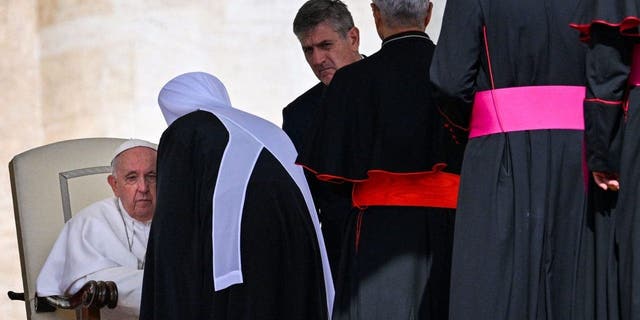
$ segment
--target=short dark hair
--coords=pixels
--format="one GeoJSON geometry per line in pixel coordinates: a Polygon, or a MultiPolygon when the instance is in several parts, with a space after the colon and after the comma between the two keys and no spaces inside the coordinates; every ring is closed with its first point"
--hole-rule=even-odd
{"type": "Polygon", "coordinates": [[[345,37],[349,31],[354,27],[353,19],[345,4],[339,0],[309,0],[302,5],[293,21],[293,32],[299,39],[318,25],[323,22],[327,21],[340,36],[345,37]]]}

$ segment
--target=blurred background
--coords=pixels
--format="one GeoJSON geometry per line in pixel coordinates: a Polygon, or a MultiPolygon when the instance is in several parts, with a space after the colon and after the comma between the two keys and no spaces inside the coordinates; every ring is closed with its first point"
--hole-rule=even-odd
{"type": "MultiPolygon", "coordinates": [[[[280,125],[282,108],[299,95],[318,82],[305,61],[298,41],[292,32],[292,20],[304,0],[0,0],[0,165],[0,252],[3,260],[0,264],[0,319],[25,319],[24,303],[7,299],[6,292],[10,290],[23,292],[7,164],[14,155],[41,145],[62,140],[101,136],[146,139],[157,143],[166,126],[156,102],[158,92],[167,81],[179,74],[192,71],[204,71],[218,76],[227,87],[233,106],[258,115],[280,125]]],[[[343,0],[351,11],[361,36],[360,52],[367,55],[374,53],[380,45],[371,14],[370,1],[343,0]]],[[[427,32],[434,41],[438,39],[445,0],[431,0],[434,4],[433,18],[427,32]]]]}

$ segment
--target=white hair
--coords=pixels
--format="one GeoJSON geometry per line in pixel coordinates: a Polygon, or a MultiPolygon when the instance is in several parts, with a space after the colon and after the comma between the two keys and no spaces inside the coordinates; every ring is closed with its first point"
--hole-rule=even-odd
{"type": "Polygon", "coordinates": [[[425,20],[427,14],[427,10],[430,2],[429,0],[371,0],[379,9],[384,23],[393,27],[415,27],[417,26],[421,27],[425,20]]]}

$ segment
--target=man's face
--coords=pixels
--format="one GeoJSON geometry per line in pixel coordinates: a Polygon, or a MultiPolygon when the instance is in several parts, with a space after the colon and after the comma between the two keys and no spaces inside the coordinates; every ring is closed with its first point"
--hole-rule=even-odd
{"type": "Polygon", "coordinates": [[[336,71],[340,68],[356,61],[361,58],[358,52],[359,40],[359,33],[357,28],[352,28],[343,39],[331,26],[329,22],[322,22],[310,31],[306,33],[299,39],[307,61],[317,78],[326,85],[330,83],[336,71]]]}
{"type": "Polygon", "coordinates": [[[135,147],[122,152],[114,163],[115,167],[115,175],[108,176],[108,181],[113,191],[115,196],[120,198],[127,213],[133,218],[140,221],[147,221],[151,219],[155,209],[156,187],[156,151],[146,147],[135,147]]]}

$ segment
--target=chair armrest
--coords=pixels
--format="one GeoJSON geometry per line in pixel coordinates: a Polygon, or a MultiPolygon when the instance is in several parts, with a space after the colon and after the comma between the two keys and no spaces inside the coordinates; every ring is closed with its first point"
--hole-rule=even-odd
{"type": "Polygon", "coordinates": [[[87,319],[94,319],[93,315],[98,315],[95,319],[99,319],[99,310],[105,306],[111,309],[117,307],[118,292],[116,284],[112,281],[92,281],[87,282],[80,290],[73,295],[69,296],[58,296],[36,297],[36,312],[48,312],[52,306],[56,309],[73,309],[82,308],[83,314],[89,315],[87,319]]]}

